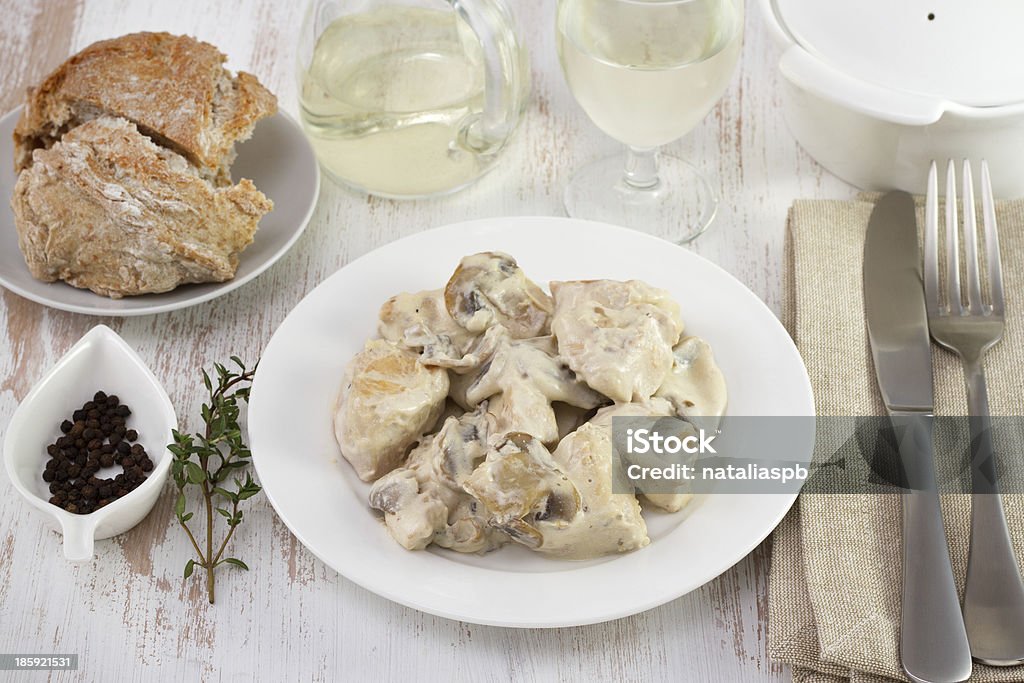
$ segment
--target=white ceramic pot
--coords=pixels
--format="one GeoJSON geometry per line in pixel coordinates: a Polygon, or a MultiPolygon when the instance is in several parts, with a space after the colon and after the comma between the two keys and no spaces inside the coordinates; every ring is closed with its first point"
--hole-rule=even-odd
{"type": "Polygon", "coordinates": [[[853,3],[830,0],[761,0],[761,14],[783,51],[778,63],[784,85],[782,97],[785,118],[793,135],[812,157],[838,176],[862,189],[923,192],[930,161],[951,158],[987,159],[992,170],[995,193],[1001,197],[1024,196],[1024,42],[1017,38],[1018,27],[1024,24],[1024,4],[1016,0],[980,0],[958,3],[941,3],[912,0],[863,0],[853,3]]]}

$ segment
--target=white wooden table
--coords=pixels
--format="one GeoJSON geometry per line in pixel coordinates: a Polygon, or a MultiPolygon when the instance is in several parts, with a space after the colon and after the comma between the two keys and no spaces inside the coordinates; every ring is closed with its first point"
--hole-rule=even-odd
{"type": "MultiPolygon", "coordinates": [[[[687,596],[646,613],[602,625],[554,630],[514,630],[470,625],[423,614],[388,602],[341,578],[306,551],[281,523],[263,496],[252,500],[233,546],[253,569],[220,574],[216,606],[207,605],[200,581],[180,578],[191,547],[171,515],[172,495],[165,495],[141,526],[118,538],[97,543],[97,560],[79,567],[62,560],[59,535],[46,532],[0,474],[0,652],[79,653],[79,674],[52,674],[55,680],[311,680],[315,679],[481,681],[530,680],[788,681],[789,673],[765,656],[769,548],[763,545],[722,576],[687,596]]],[[[618,148],[587,121],[563,83],[553,44],[554,0],[511,0],[527,37],[533,69],[532,101],[524,124],[497,169],[471,189],[443,200],[400,203],[357,195],[325,181],[311,225],[291,252],[253,283],[212,302],[172,314],[126,319],[97,319],[47,309],[4,291],[0,297],[0,427],[5,428],[15,407],[42,373],[95,323],[107,323],[136,348],[166,386],[187,430],[195,430],[201,393],[197,369],[236,354],[254,360],[287,313],[309,290],[348,261],[386,242],[432,226],[470,218],[523,214],[562,214],[560,193],[573,168],[618,148]]],[[[760,24],[760,7],[748,6],[746,41],[740,69],[723,101],[695,132],[669,148],[718,177],[724,201],[714,226],[692,248],[734,274],[777,311],[779,307],[784,224],[787,206],[797,197],[849,197],[853,189],[826,173],[795,145],[780,116],[774,47],[760,24]]],[[[143,29],[188,33],[219,46],[230,58],[229,67],[253,71],[295,114],[294,54],[304,3],[284,0],[0,0],[0,110],[15,108],[24,89],[72,53],[96,40],[143,29]]]]}

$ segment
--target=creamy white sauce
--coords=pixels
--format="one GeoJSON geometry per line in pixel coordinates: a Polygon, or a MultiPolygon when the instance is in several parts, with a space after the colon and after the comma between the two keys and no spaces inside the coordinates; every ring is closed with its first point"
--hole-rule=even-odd
{"type": "MultiPolygon", "coordinates": [[[[612,457],[612,417],[621,416],[719,417],[726,408],[726,386],[708,345],[697,337],[680,338],[684,327],[676,304],[666,292],[637,281],[552,282],[554,301],[529,279],[510,256],[492,251],[465,257],[444,289],[397,295],[382,306],[378,331],[384,339],[370,342],[349,367],[336,418],[337,437],[345,455],[364,479],[377,480],[370,492],[371,506],[383,512],[389,533],[407,549],[421,549],[432,543],[461,552],[487,552],[512,540],[552,557],[584,559],[642,548],[650,542],[636,494],[619,492],[632,489],[612,457]],[[436,435],[422,436],[444,412],[448,414],[436,435]]],[[[651,504],[677,512],[689,499],[688,493],[646,495],[651,504]]]]}

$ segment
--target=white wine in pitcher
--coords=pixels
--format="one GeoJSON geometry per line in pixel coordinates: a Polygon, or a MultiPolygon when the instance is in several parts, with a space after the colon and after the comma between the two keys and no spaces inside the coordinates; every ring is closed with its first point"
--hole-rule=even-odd
{"type": "Polygon", "coordinates": [[[343,15],[331,22],[317,38],[309,64],[300,75],[300,104],[303,123],[324,169],[337,178],[356,187],[386,197],[419,197],[457,189],[473,181],[493,163],[493,150],[481,150],[471,134],[473,123],[479,121],[485,109],[485,55],[479,39],[458,11],[387,4],[369,12],[343,15]]]}

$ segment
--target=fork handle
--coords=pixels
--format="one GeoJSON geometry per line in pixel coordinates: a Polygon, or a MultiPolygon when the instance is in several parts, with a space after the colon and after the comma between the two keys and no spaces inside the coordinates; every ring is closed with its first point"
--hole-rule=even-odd
{"type": "Polygon", "coordinates": [[[981,362],[965,362],[972,454],[972,496],[971,539],[963,607],[964,619],[973,658],[988,665],[1003,666],[1016,665],[1024,662],[1024,588],[1008,530],[996,479],[995,460],[985,378],[981,362]]]}
{"type": "Polygon", "coordinates": [[[994,463],[994,449],[991,437],[991,418],[989,410],[986,382],[982,362],[973,359],[964,361],[964,370],[967,389],[967,397],[971,444],[972,494],[999,494],[994,463]]]}

